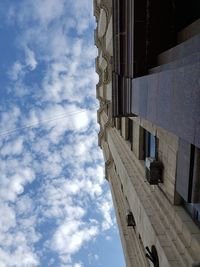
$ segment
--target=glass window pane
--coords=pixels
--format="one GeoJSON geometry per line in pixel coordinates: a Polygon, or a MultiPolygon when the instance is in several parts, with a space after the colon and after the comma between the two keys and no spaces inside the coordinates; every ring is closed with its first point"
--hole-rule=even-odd
{"type": "Polygon", "coordinates": [[[151,157],[155,158],[156,156],[156,141],[155,138],[156,140],[155,135],[154,137],[151,133],[150,136],[150,157],[151,157]]]}

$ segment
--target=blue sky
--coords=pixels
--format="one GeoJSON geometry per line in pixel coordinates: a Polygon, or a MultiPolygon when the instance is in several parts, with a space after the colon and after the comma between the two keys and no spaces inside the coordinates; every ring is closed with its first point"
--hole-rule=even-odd
{"type": "Polygon", "coordinates": [[[1,172],[0,183],[0,267],[33,267],[37,266],[48,267],[91,267],[125,267],[120,244],[108,184],[104,178],[104,172],[102,154],[97,145],[97,138],[98,126],[96,122],[96,111],[98,104],[95,98],[95,86],[98,79],[94,69],[94,62],[97,52],[93,44],[93,30],[96,26],[92,13],[92,0],[3,0],[0,4],[0,52],[0,86],[1,90],[0,107],[0,168],[1,172]]]}

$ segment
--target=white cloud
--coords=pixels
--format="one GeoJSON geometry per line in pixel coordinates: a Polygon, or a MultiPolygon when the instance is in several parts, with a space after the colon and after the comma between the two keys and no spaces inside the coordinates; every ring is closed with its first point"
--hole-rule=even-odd
{"type": "Polygon", "coordinates": [[[9,74],[10,78],[14,81],[16,81],[20,79],[22,75],[23,77],[24,73],[24,68],[23,64],[22,64],[18,61],[16,61],[11,68],[8,74],[9,74]]]}
{"type": "Polygon", "coordinates": [[[86,0],[84,1],[80,0],[72,1],[74,0],[69,0],[68,2],[68,6],[71,6],[71,12],[75,14],[76,28],[78,34],[82,34],[88,29],[91,24],[92,12],[92,5],[90,0],[86,0]]]}
{"type": "Polygon", "coordinates": [[[102,223],[102,230],[104,231],[109,229],[115,224],[115,220],[113,218],[113,213],[112,215],[113,210],[112,201],[110,192],[106,192],[108,193],[102,197],[101,202],[99,202],[98,207],[99,205],[99,209],[102,214],[104,219],[102,223]]]}
{"type": "Polygon", "coordinates": [[[61,178],[57,181],[53,181],[49,184],[45,184],[45,188],[43,191],[43,196],[41,204],[46,206],[47,208],[44,210],[43,215],[52,218],[64,218],[73,219],[73,220],[82,218],[85,214],[85,210],[80,206],[77,206],[73,201],[72,197],[73,195],[77,195],[78,197],[78,192],[81,188],[79,186],[72,182],[71,183],[63,178],[62,180],[61,178]]]}
{"type": "Polygon", "coordinates": [[[94,68],[90,65],[87,66],[88,62],[91,62],[91,55],[86,51],[94,51],[92,46],[90,49],[87,44],[83,44],[77,40],[78,45],[75,44],[75,49],[72,44],[72,56],[63,60],[59,62],[51,64],[45,77],[44,76],[43,85],[45,95],[43,95],[43,99],[47,101],[53,101],[57,103],[67,100],[70,102],[75,102],[81,104],[89,97],[94,97],[95,93],[96,75],[94,71],[94,68]]]}
{"type": "Polygon", "coordinates": [[[15,227],[16,226],[16,222],[15,213],[13,209],[6,204],[4,206],[1,202],[0,207],[0,232],[5,232],[11,228],[11,227],[15,227]]]}
{"type": "Polygon", "coordinates": [[[33,12],[33,16],[35,16],[35,19],[39,19],[40,20],[42,24],[51,22],[53,20],[56,18],[60,17],[64,12],[65,5],[65,1],[63,0],[44,0],[41,2],[40,0],[36,0],[33,2],[34,1],[29,1],[33,8],[31,9],[33,12]]]}
{"type": "Polygon", "coordinates": [[[37,64],[37,62],[35,58],[34,52],[28,48],[26,48],[25,51],[26,56],[25,59],[26,66],[27,66],[31,69],[29,70],[34,70],[36,68],[37,64]]]}
{"type": "Polygon", "coordinates": [[[98,233],[98,227],[95,225],[87,225],[77,220],[72,220],[74,221],[67,221],[60,225],[53,237],[52,244],[55,249],[62,255],[72,255],[78,251],[84,243],[89,241],[95,238],[95,237],[98,233]]]}
{"type": "MultiPolygon", "coordinates": [[[[35,267],[40,265],[38,265],[39,263],[37,257],[30,251],[26,248],[22,247],[19,246],[13,253],[10,253],[0,248],[0,266],[5,267],[13,267],[11,266],[20,267],[25,267],[29,266],[30,267],[35,267]]],[[[13,241],[16,245],[16,240],[14,240],[13,241]]]]}
{"type": "Polygon", "coordinates": [[[22,153],[23,147],[23,138],[20,137],[15,140],[14,140],[8,144],[5,144],[1,149],[1,153],[3,156],[14,155],[18,155],[22,153]]]}
{"type": "Polygon", "coordinates": [[[17,200],[16,205],[16,211],[18,215],[23,215],[25,213],[32,213],[34,208],[34,204],[32,199],[27,195],[24,195],[22,196],[17,200]]]}
{"type": "Polygon", "coordinates": [[[22,80],[27,72],[29,70],[33,71],[36,67],[37,66],[37,62],[35,58],[34,52],[27,47],[24,49],[25,55],[25,62],[23,63],[20,61],[19,60],[15,61],[11,68],[8,72],[8,74],[11,80],[13,80],[16,84],[16,82],[20,83],[17,85],[20,87],[24,86],[22,84],[22,80]]]}
{"type": "Polygon", "coordinates": [[[38,234],[34,230],[35,221],[33,217],[24,217],[21,219],[19,219],[14,208],[9,206],[3,201],[0,206],[0,266],[11,267],[15,266],[18,267],[26,267],[28,266],[33,267],[38,266],[39,262],[36,253],[31,249],[32,243],[37,242],[39,238],[38,234]]]}
{"type": "Polygon", "coordinates": [[[24,187],[27,183],[31,183],[34,180],[35,176],[34,172],[30,168],[24,167],[23,169],[18,166],[20,164],[16,161],[12,161],[13,164],[12,167],[14,166],[17,168],[10,169],[5,166],[3,167],[6,168],[1,170],[5,172],[4,173],[1,178],[0,185],[1,185],[0,190],[0,198],[4,200],[15,201],[18,195],[22,194],[24,191],[24,187]]]}
{"type": "MultiPolygon", "coordinates": [[[[20,119],[21,115],[21,111],[19,107],[15,105],[11,105],[13,106],[9,109],[8,107],[6,111],[3,110],[1,113],[0,118],[0,129],[1,129],[0,133],[0,137],[2,138],[7,136],[8,134],[13,132],[12,130],[17,128],[17,125],[20,119]]],[[[2,140],[1,138],[0,140],[2,140]]]]}
{"type": "MultiPolygon", "coordinates": [[[[25,141],[22,151],[17,155],[21,157],[21,164],[15,159],[15,155],[10,155],[11,158],[7,165],[2,163],[3,172],[8,175],[2,178],[2,191],[0,190],[1,199],[12,201],[16,201],[16,211],[21,217],[26,212],[32,212],[33,201],[29,198],[23,196],[19,197],[24,190],[24,186],[33,181],[36,176],[29,169],[21,168],[23,164],[33,164],[35,172],[42,171],[45,178],[40,192],[38,190],[38,204],[37,213],[40,218],[24,219],[21,222],[21,226],[27,229],[27,237],[23,237],[24,243],[30,236],[33,244],[40,238],[35,232],[35,228],[39,221],[44,222],[50,219],[56,220],[56,227],[52,240],[47,242],[47,248],[57,252],[62,263],[69,265],[73,255],[81,249],[85,243],[92,241],[99,233],[99,223],[92,217],[87,224],[84,220],[88,214],[88,210],[90,206],[90,199],[96,199],[96,208],[102,204],[102,210],[99,211],[103,214],[103,230],[108,229],[111,225],[109,214],[111,209],[106,201],[110,201],[108,196],[104,200],[102,186],[105,181],[103,167],[93,162],[102,160],[101,153],[97,150],[96,135],[96,131],[89,131],[90,124],[88,122],[84,130],[77,130],[75,126],[70,126],[77,134],[67,134],[69,144],[60,145],[63,140],[65,130],[65,126],[61,132],[55,127],[45,124],[41,126],[45,133],[42,140],[35,132],[37,128],[30,129],[26,139],[23,135],[23,141],[30,137],[34,145],[30,145],[32,151],[32,155],[36,157],[36,160],[29,156],[27,142],[25,141]],[[55,150],[51,148],[54,142],[52,135],[56,128],[62,135],[58,134],[55,150]],[[67,165],[69,175],[64,177],[61,174],[67,165]],[[10,165],[17,172],[14,174],[10,173],[10,165]],[[85,168],[84,166],[88,161],[92,164],[85,168]],[[41,158],[37,160],[39,154],[41,158]]],[[[60,114],[64,111],[57,105],[56,108],[42,111],[32,112],[30,118],[39,118],[46,119],[57,110],[60,114]]],[[[32,252],[33,259],[38,259],[34,252],[32,252]]],[[[13,216],[13,227],[17,227],[13,216]]],[[[37,260],[31,263],[30,266],[36,265],[37,260]]],[[[12,138],[10,145],[15,141],[12,138]]],[[[29,249],[28,244],[25,249],[29,249]]]]}

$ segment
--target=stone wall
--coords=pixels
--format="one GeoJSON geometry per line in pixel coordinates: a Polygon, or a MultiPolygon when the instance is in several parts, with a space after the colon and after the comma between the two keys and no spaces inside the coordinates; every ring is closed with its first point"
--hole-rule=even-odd
{"type": "Polygon", "coordinates": [[[103,150],[105,162],[105,172],[110,185],[112,195],[118,224],[127,266],[152,266],[145,256],[145,247],[155,245],[159,256],[160,267],[176,266],[185,266],[190,267],[194,263],[200,262],[200,231],[181,205],[175,205],[180,203],[175,191],[177,153],[178,147],[178,137],[144,119],[137,117],[112,119],[112,89],[111,91],[112,79],[111,58],[113,54],[112,39],[112,17],[111,0],[94,0],[94,11],[97,21],[97,28],[95,31],[95,43],[98,48],[98,56],[96,60],[96,69],[99,76],[99,82],[97,85],[97,95],[100,105],[98,112],[98,122],[100,123],[99,144],[103,150]],[[143,133],[144,129],[157,137],[158,151],[158,159],[164,164],[163,179],[163,183],[158,185],[149,185],[145,180],[145,168],[143,150],[143,133]],[[135,228],[128,227],[126,220],[127,209],[131,210],[134,216],[136,224],[135,228]],[[133,121],[132,147],[127,139],[128,135],[128,118],[133,121]]]}

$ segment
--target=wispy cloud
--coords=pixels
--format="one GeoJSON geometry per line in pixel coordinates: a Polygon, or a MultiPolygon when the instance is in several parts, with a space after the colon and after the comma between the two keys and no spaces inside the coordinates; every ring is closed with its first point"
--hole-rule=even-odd
{"type": "Polygon", "coordinates": [[[37,62],[35,58],[34,52],[28,48],[26,48],[25,53],[25,59],[26,65],[31,69],[29,70],[34,70],[36,68],[37,64],[37,62]]]}

